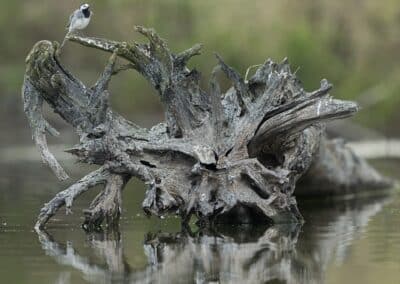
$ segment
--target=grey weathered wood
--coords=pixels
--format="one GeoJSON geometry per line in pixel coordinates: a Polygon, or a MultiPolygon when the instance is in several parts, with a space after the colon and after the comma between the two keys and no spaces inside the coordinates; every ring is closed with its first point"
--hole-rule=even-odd
{"type": "MultiPolygon", "coordinates": [[[[88,47],[100,49],[109,52],[111,56],[102,74],[94,86],[87,87],[65,69],[60,60],[58,44],[47,41],[39,41],[28,56],[23,92],[26,112],[32,127],[35,140],[45,160],[61,180],[68,177],[47,147],[44,131],[56,134],[42,116],[41,107],[44,101],[68,123],[74,127],[81,143],[67,150],[82,162],[101,165],[101,170],[88,175],[71,188],[45,205],[38,219],[37,228],[43,227],[50,217],[62,206],[77,197],[76,191],[81,192],[100,182],[105,184],[105,188],[93,202],[86,214],[86,226],[98,225],[105,219],[109,225],[119,219],[121,203],[121,191],[130,177],[137,177],[149,185],[143,204],[145,212],[161,216],[168,213],[179,214],[185,222],[194,213],[201,223],[226,222],[233,213],[237,222],[261,222],[266,223],[303,222],[293,194],[296,182],[307,170],[321,151],[325,122],[334,119],[347,117],[358,111],[358,106],[352,102],[332,99],[328,93],[332,86],[325,80],[321,80],[321,87],[313,92],[306,92],[290,69],[287,60],[277,64],[269,60],[260,66],[253,77],[247,82],[218,55],[218,65],[213,71],[208,92],[200,87],[200,73],[185,66],[190,57],[200,54],[201,44],[175,55],[168,48],[166,42],[151,29],[136,27],[137,31],[149,39],[147,44],[119,42],[106,39],[71,36],[67,39],[88,47]],[[107,87],[113,75],[128,68],[136,69],[158,92],[165,109],[166,121],[148,129],[142,128],[128,121],[113,111],[109,104],[107,87]],[[234,86],[225,93],[221,93],[216,76],[221,70],[234,86]],[[116,66],[117,56],[127,60],[129,64],[120,67],[116,66]]],[[[362,169],[361,179],[367,176],[371,168],[367,166],[362,169]]]]}
{"type": "Polygon", "coordinates": [[[314,157],[310,166],[302,178],[296,192],[298,196],[302,195],[327,196],[341,194],[353,194],[361,191],[372,190],[378,190],[386,188],[393,183],[391,180],[384,177],[367,163],[366,160],[356,155],[354,151],[341,139],[329,140],[325,138],[320,140],[320,146],[314,157]]]}

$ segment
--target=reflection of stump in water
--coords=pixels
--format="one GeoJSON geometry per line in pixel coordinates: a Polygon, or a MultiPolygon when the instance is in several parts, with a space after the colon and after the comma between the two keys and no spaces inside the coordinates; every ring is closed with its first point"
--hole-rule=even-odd
{"type": "Polygon", "coordinates": [[[143,279],[153,278],[146,283],[161,283],[167,279],[171,283],[186,283],[195,280],[201,283],[208,281],[214,281],[222,283],[262,283],[272,280],[277,280],[287,283],[323,283],[327,267],[332,260],[343,263],[350,251],[352,242],[359,237],[367,225],[370,218],[378,213],[389,198],[375,196],[368,199],[322,204],[323,207],[313,209],[310,221],[306,222],[299,237],[300,227],[273,227],[260,232],[250,226],[250,231],[231,227],[219,228],[218,233],[210,231],[190,235],[186,233],[170,234],[160,233],[148,237],[145,247],[151,268],[142,275],[143,279]],[[322,238],[317,227],[322,225],[324,230],[322,238]],[[325,231],[328,227],[330,231],[325,231]]]}
{"type": "Polygon", "coordinates": [[[112,53],[104,71],[94,86],[87,87],[61,64],[59,45],[48,41],[38,41],[28,56],[23,90],[24,108],[33,131],[33,137],[44,160],[61,180],[69,177],[47,147],[46,132],[56,136],[58,132],[44,119],[42,107],[45,102],[69,124],[73,127],[79,137],[79,144],[68,150],[82,162],[99,165],[99,169],[87,175],[64,191],[60,192],[42,208],[36,226],[43,228],[48,220],[64,205],[69,209],[76,198],[97,185],[103,185],[104,189],[93,201],[85,214],[85,225],[97,228],[104,220],[108,225],[118,222],[121,211],[121,193],[127,182],[134,176],[149,185],[142,208],[147,212],[160,217],[168,213],[178,214],[185,223],[194,214],[204,224],[209,224],[230,213],[236,216],[235,223],[299,223],[303,221],[293,194],[297,182],[311,166],[308,181],[322,186],[329,182],[340,194],[348,188],[363,188],[366,184],[375,188],[388,187],[390,183],[344,145],[336,141],[328,141],[325,135],[325,122],[350,116],[359,109],[356,103],[334,99],[328,94],[332,86],[325,78],[314,92],[306,92],[286,60],[278,64],[268,60],[261,64],[254,75],[246,81],[217,55],[217,66],[212,73],[208,90],[202,88],[199,71],[188,69],[187,63],[194,56],[200,54],[201,46],[197,45],[180,53],[172,53],[165,41],[151,29],[137,26],[136,30],[147,38],[147,43],[129,43],[96,38],[73,36],[68,38],[82,45],[112,53]],[[150,129],[140,127],[114,112],[110,106],[108,86],[113,75],[126,68],[135,69],[157,90],[164,108],[166,120],[150,129]],[[223,72],[233,86],[225,92],[221,91],[217,78],[218,72],[223,72]],[[128,65],[117,67],[117,57],[129,61],[128,65]]]}
{"type": "Polygon", "coordinates": [[[53,256],[59,264],[70,266],[80,271],[85,279],[93,283],[107,283],[124,279],[128,277],[130,272],[130,268],[123,253],[123,248],[119,231],[97,232],[93,232],[87,235],[87,241],[89,245],[93,250],[97,257],[93,258],[81,256],[73,247],[71,242],[67,242],[67,244],[63,245],[54,240],[52,236],[48,232],[41,230],[37,230],[38,236],[43,249],[47,255],[53,256]]]}
{"type": "Polygon", "coordinates": [[[380,211],[387,199],[375,197],[368,200],[358,200],[334,203],[331,207],[327,202],[318,209],[314,208],[310,211],[304,210],[311,215],[304,227],[296,226],[277,226],[266,228],[246,226],[234,227],[220,226],[213,230],[201,230],[195,233],[186,230],[173,234],[160,232],[146,235],[144,249],[148,259],[148,267],[143,270],[132,269],[129,264],[129,259],[125,258],[118,232],[113,235],[100,233],[88,235],[89,244],[99,258],[93,259],[81,256],[69,245],[63,246],[44,233],[39,231],[39,239],[44,250],[61,264],[72,266],[83,273],[84,277],[92,282],[100,283],[118,279],[127,282],[154,283],[186,283],[212,281],[219,281],[223,283],[257,283],[275,279],[289,283],[321,283],[325,277],[326,270],[332,259],[342,263],[346,260],[353,241],[358,238],[366,227],[370,218],[380,211]],[[322,224],[324,236],[320,237],[322,224]]]}
{"type": "MultiPolygon", "coordinates": [[[[201,231],[195,234],[184,232],[177,234],[169,234],[161,233],[148,236],[144,247],[150,263],[150,268],[144,273],[147,283],[161,283],[164,278],[169,283],[188,283],[192,281],[196,283],[257,283],[261,279],[265,281],[276,279],[282,279],[290,272],[287,265],[294,256],[297,241],[301,226],[296,224],[291,226],[276,226],[262,229],[251,226],[241,226],[230,231],[231,228],[219,228],[220,231],[201,231]],[[149,274],[149,270],[154,272],[149,274]]],[[[139,282],[144,280],[139,278],[142,275],[136,275],[139,282]]]]}
{"type": "Polygon", "coordinates": [[[297,245],[296,250],[298,256],[303,259],[310,258],[307,268],[312,275],[316,275],[320,274],[320,281],[315,283],[321,283],[324,278],[325,269],[332,260],[338,264],[343,264],[351,251],[351,247],[354,242],[362,236],[371,218],[380,212],[384,205],[391,201],[391,197],[387,195],[372,195],[374,196],[365,197],[361,199],[353,199],[343,202],[324,202],[320,208],[315,208],[314,204],[306,211],[310,222],[306,222],[302,230],[302,235],[297,245]],[[318,231],[315,231],[317,227],[322,228],[323,237],[317,238],[318,231]]]}

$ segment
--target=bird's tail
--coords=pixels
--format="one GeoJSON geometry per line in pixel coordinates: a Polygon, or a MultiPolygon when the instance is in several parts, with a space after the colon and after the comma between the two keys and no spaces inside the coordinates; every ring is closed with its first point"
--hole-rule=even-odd
{"type": "Polygon", "coordinates": [[[63,47],[65,44],[67,40],[70,33],[70,32],[69,30],[66,34],[60,47],[60,49],[63,48],[63,47]]]}

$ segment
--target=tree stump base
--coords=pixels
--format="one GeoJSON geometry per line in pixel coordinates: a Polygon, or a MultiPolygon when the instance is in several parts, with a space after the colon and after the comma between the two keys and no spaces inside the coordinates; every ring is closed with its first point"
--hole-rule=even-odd
{"type": "MultiPolygon", "coordinates": [[[[46,134],[57,135],[57,131],[42,116],[42,106],[45,102],[68,123],[72,125],[79,136],[79,144],[66,151],[76,156],[80,162],[100,165],[99,169],[89,174],[65,190],[59,193],[42,208],[35,227],[42,228],[61,206],[70,208],[74,200],[82,193],[99,184],[104,184],[104,189],[95,199],[85,213],[85,227],[97,227],[105,221],[108,225],[117,223],[121,212],[121,192],[131,177],[137,177],[148,185],[143,207],[146,213],[161,216],[169,213],[178,214],[186,223],[194,213],[202,226],[217,222],[250,223],[301,223],[303,219],[297,207],[294,192],[296,183],[312,165],[324,164],[320,171],[347,171],[361,160],[347,148],[322,156],[328,143],[324,135],[326,121],[351,116],[359,109],[354,102],[333,99],[328,93],[332,86],[322,79],[320,88],[312,92],[305,92],[286,60],[277,64],[268,59],[247,82],[217,55],[218,64],[213,71],[207,92],[200,87],[200,73],[185,66],[191,57],[200,54],[201,44],[177,54],[171,52],[164,41],[151,29],[136,27],[137,31],[149,40],[146,44],[121,42],[89,37],[69,36],[69,40],[88,47],[100,49],[112,54],[102,74],[94,86],[88,88],[61,64],[59,43],[40,41],[33,48],[26,60],[27,65],[23,89],[24,108],[33,131],[33,138],[43,158],[61,181],[69,177],[47,147],[46,134]],[[108,85],[113,75],[130,68],[135,69],[158,91],[165,110],[165,121],[149,129],[141,128],[113,111],[109,104],[108,85]],[[233,84],[226,93],[221,93],[216,74],[222,71],[233,84]],[[116,66],[118,56],[128,61],[128,65],[116,66]],[[333,159],[346,155],[346,161],[333,159]]],[[[363,167],[344,177],[339,184],[354,187],[368,183],[373,177],[375,187],[387,186],[391,183],[362,161],[363,167]]],[[[321,176],[315,178],[323,187],[324,177],[333,175],[322,172],[321,176]]]]}

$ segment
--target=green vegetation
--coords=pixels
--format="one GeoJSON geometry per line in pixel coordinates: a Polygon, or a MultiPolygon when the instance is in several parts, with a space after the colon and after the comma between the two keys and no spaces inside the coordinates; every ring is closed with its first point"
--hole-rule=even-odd
{"type": "MultiPolygon", "coordinates": [[[[294,70],[300,67],[297,73],[307,90],[316,89],[321,78],[328,78],[335,86],[333,93],[337,97],[369,102],[356,119],[363,124],[377,128],[385,133],[397,129],[393,126],[400,118],[395,106],[400,105],[400,64],[400,3],[395,0],[312,1],[212,0],[197,1],[193,0],[103,0],[87,1],[92,4],[95,15],[85,34],[125,40],[142,40],[141,36],[133,31],[134,24],[153,27],[166,39],[174,50],[179,51],[197,42],[205,43],[203,55],[193,60],[192,65],[201,71],[205,81],[215,63],[214,51],[220,53],[228,63],[244,74],[248,66],[260,63],[269,57],[278,61],[288,56],[294,70]],[[376,103],[369,103],[374,100],[384,98],[376,103]]],[[[44,1],[3,1],[0,13],[0,34],[3,40],[0,46],[0,102],[15,101],[15,107],[20,108],[19,96],[25,57],[35,42],[41,39],[62,41],[65,33],[64,27],[70,14],[80,3],[76,1],[44,1]]],[[[114,107],[126,116],[140,121],[160,116],[160,106],[154,92],[143,78],[132,72],[126,72],[113,81],[112,87],[114,107]]],[[[94,81],[104,65],[108,55],[67,42],[61,57],[77,75],[89,84],[94,81]]]]}

